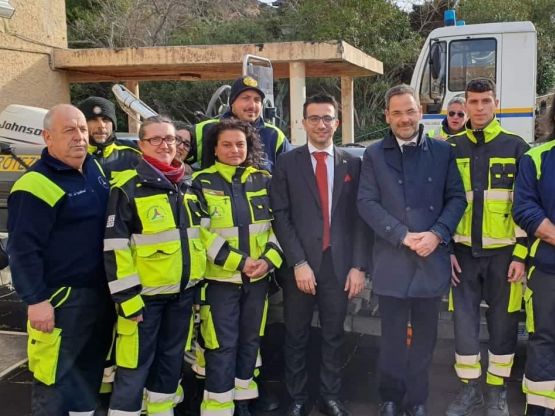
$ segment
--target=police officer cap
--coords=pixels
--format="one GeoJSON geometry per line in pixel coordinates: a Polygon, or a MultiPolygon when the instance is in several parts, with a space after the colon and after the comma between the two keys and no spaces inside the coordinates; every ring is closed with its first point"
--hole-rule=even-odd
{"type": "Polygon", "coordinates": [[[92,96],[79,103],[78,107],[83,113],[87,121],[96,117],[105,117],[109,118],[112,122],[114,132],[117,128],[117,120],[116,115],[115,108],[114,104],[110,101],[106,99],[101,97],[92,96]]]}
{"type": "Polygon", "coordinates": [[[262,90],[258,88],[258,81],[254,78],[250,76],[244,76],[237,79],[233,82],[230,93],[230,98],[229,103],[232,104],[241,93],[247,90],[252,90],[257,92],[261,96],[262,100],[266,97],[262,90]]]}

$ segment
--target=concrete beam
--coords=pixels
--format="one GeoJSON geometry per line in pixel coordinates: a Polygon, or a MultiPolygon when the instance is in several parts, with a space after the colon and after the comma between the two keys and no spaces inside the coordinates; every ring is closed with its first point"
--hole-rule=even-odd
{"type": "Polygon", "coordinates": [[[86,49],[58,49],[53,52],[53,69],[68,71],[70,82],[120,82],[126,80],[229,80],[241,75],[242,55],[251,54],[266,57],[272,61],[275,78],[287,78],[289,74],[289,64],[296,61],[304,62],[306,77],[369,76],[383,73],[383,66],[381,62],[346,43],[342,41],[318,42],[291,42],[235,45],[211,45],[111,49],[104,48],[86,49]]]}
{"type": "Polygon", "coordinates": [[[352,77],[341,77],[341,105],[342,115],[341,119],[342,121],[342,144],[354,143],[354,102],[353,79],[352,77]]]}
{"type": "MultiPolygon", "coordinates": [[[[135,112],[135,119],[128,114],[128,130],[130,134],[138,134],[140,126],[140,122],[136,120],[140,120],[140,115],[135,112]]],[[[140,89],[138,81],[125,81],[125,87],[138,98],[140,98],[140,89]]]]}
{"type": "Polygon", "coordinates": [[[290,92],[290,115],[291,137],[291,142],[296,145],[301,145],[306,143],[306,134],[302,125],[303,113],[303,105],[306,99],[305,63],[301,62],[292,62],[289,64],[290,92]]]}

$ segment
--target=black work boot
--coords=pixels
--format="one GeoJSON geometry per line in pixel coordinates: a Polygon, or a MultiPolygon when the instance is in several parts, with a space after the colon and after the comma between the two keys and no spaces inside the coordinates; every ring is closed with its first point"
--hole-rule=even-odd
{"type": "Polygon", "coordinates": [[[527,404],[526,409],[526,416],[553,416],[555,412],[551,409],[540,406],[533,405],[527,404]]]}
{"type": "Polygon", "coordinates": [[[446,412],[446,416],[470,416],[474,410],[483,406],[484,402],[483,396],[479,382],[479,380],[471,380],[467,383],[464,383],[456,398],[454,400],[449,406],[446,412]]]}
{"type": "Polygon", "coordinates": [[[508,405],[507,403],[506,390],[505,386],[498,386],[488,385],[486,404],[487,404],[486,415],[489,416],[509,416],[508,405]]]}
{"type": "Polygon", "coordinates": [[[235,407],[234,416],[251,416],[251,414],[249,410],[249,406],[250,400],[237,400],[233,403],[235,403],[235,407]]]}

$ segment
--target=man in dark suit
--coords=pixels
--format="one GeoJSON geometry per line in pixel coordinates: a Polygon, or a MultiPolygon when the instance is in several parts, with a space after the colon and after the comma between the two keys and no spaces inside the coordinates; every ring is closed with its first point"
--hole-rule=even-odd
{"type": "Polygon", "coordinates": [[[466,207],[465,194],[452,149],[448,143],[432,139],[423,134],[423,126],[418,124],[421,117],[420,107],[413,90],[408,85],[399,85],[387,91],[385,116],[391,130],[385,138],[367,148],[362,163],[358,199],[359,213],[376,234],[373,249],[373,290],[378,296],[381,318],[381,347],[378,365],[380,378],[379,390],[382,401],[379,415],[392,416],[401,414],[401,406],[404,399],[408,416],[426,416],[425,405],[428,393],[428,369],[436,342],[440,298],[449,290],[451,268],[447,246],[466,207]],[[412,344],[407,347],[407,326],[410,321],[413,329],[412,344]]]}
{"type": "Polygon", "coordinates": [[[343,327],[348,299],[356,295],[363,289],[365,282],[365,267],[367,263],[366,228],[356,211],[356,197],[361,160],[335,147],[333,143],[333,135],[339,124],[337,117],[337,103],[332,96],[320,95],[308,98],[303,107],[303,125],[308,137],[308,144],[281,155],[274,171],[271,188],[271,201],[275,219],[274,228],[288,264],[293,270],[282,284],[284,295],[286,386],[293,401],[287,416],[301,416],[310,413],[308,402],[306,356],[314,305],[318,305],[322,337],[322,349],[320,379],[320,411],[331,416],[345,416],[349,414],[339,399],[340,387],[341,350],[344,337],[343,327]]]}

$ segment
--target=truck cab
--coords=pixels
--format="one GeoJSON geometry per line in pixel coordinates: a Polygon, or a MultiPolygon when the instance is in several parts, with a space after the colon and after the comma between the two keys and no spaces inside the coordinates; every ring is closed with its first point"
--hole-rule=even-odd
{"type": "Polygon", "coordinates": [[[495,82],[499,101],[497,116],[504,128],[522,137],[528,142],[534,142],[534,115],[536,99],[536,67],[537,39],[535,27],[531,22],[505,22],[472,25],[448,26],[432,30],[420,54],[413,73],[411,84],[419,96],[423,114],[423,121],[426,131],[437,128],[445,116],[448,102],[452,98],[463,94],[468,81],[477,78],[488,78],[495,82]]]}

